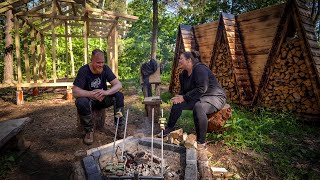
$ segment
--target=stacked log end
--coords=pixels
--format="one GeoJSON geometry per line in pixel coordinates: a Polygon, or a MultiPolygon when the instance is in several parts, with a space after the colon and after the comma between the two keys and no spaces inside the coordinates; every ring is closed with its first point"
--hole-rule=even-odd
{"type": "Polygon", "coordinates": [[[280,52],[274,64],[273,69],[268,82],[263,93],[262,102],[266,107],[273,108],[281,109],[285,111],[291,111],[307,113],[312,114],[320,114],[320,109],[316,99],[313,86],[310,78],[310,74],[313,74],[307,66],[305,58],[303,54],[299,38],[295,38],[288,40],[282,44],[280,52]]]}
{"type": "Polygon", "coordinates": [[[179,76],[182,71],[182,69],[178,66],[174,75],[174,78],[173,82],[175,82],[175,86],[173,88],[172,93],[175,94],[179,94],[180,89],[180,85],[179,76]]]}
{"type": "Polygon", "coordinates": [[[217,51],[217,55],[214,62],[214,67],[213,65],[212,70],[219,82],[226,92],[227,98],[233,102],[237,103],[238,101],[239,103],[239,96],[237,92],[235,79],[232,66],[232,62],[230,53],[228,51],[228,46],[226,43],[222,43],[217,51]]]}

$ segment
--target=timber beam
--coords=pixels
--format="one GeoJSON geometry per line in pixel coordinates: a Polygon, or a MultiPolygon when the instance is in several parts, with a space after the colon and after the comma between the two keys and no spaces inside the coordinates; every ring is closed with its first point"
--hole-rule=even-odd
{"type": "Polygon", "coordinates": [[[18,16],[23,17],[35,17],[48,18],[52,18],[62,20],[67,20],[82,21],[99,22],[108,23],[112,23],[115,21],[113,20],[108,20],[92,18],[87,18],[83,16],[68,16],[58,15],[48,14],[34,13],[26,15],[23,13],[17,13],[18,16]]]}
{"type": "Polygon", "coordinates": [[[121,19],[129,21],[133,21],[134,22],[138,20],[138,18],[139,17],[130,15],[119,13],[118,13],[110,11],[102,10],[97,8],[93,8],[91,7],[87,4],[86,3],[85,11],[90,12],[95,12],[94,15],[97,15],[106,17],[110,17],[110,15],[115,17],[119,17],[121,19]]]}
{"type": "MultiPolygon", "coordinates": [[[[55,37],[67,37],[78,38],[82,38],[85,36],[81,35],[72,35],[66,34],[68,35],[62,34],[55,34],[55,37]]],[[[102,36],[92,35],[89,34],[88,38],[108,38],[106,36],[102,36]]],[[[50,36],[51,38],[52,34],[50,33],[46,33],[45,36],[50,36]]]]}

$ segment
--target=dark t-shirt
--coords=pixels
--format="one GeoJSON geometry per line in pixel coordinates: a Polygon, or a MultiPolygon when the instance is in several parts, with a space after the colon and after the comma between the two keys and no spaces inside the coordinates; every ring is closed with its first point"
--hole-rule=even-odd
{"type": "Polygon", "coordinates": [[[105,65],[104,64],[103,71],[101,74],[93,74],[90,69],[88,63],[80,68],[76,77],[73,83],[73,85],[74,85],[84,90],[93,91],[91,90],[98,89],[102,89],[107,90],[107,82],[110,82],[116,78],[116,77],[109,67],[105,65]]]}
{"type": "Polygon", "coordinates": [[[207,66],[201,63],[197,63],[199,64],[194,65],[191,76],[188,76],[188,73],[185,69],[180,75],[180,94],[183,95],[184,99],[187,101],[198,101],[198,100],[202,101],[207,102],[213,105],[218,109],[221,109],[225,103],[226,99],[226,95],[224,90],[221,86],[212,72],[207,66]]]}

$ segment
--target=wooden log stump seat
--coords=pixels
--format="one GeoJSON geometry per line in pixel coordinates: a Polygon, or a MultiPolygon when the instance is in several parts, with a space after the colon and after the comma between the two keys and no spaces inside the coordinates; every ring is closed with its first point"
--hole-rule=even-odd
{"type": "Polygon", "coordinates": [[[145,104],[145,116],[149,118],[151,121],[152,117],[152,108],[154,108],[154,122],[157,122],[160,114],[160,104],[162,103],[160,97],[161,96],[154,96],[150,97],[145,97],[145,98],[142,103],[145,104]]]}
{"type": "MultiPolygon", "coordinates": [[[[102,130],[104,129],[105,119],[106,116],[105,115],[106,108],[102,108],[104,109],[93,109],[92,115],[92,119],[94,126],[93,128],[95,132],[97,130],[102,130]]],[[[79,113],[78,116],[78,131],[83,132],[84,130],[83,126],[80,120],[79,113]]]]}
{"type": "Polygon", "coordinates": [[[208,120],[208,127],[207,132],[209,133],[213,132],[218,133],[222,133],[225,129],[222,127],[225,125],[226,121],[232,118],[232,110],[230,105],[228,104],[226,104],[222,109],[212,114],[208,115],[207,114],[208,120]]]}

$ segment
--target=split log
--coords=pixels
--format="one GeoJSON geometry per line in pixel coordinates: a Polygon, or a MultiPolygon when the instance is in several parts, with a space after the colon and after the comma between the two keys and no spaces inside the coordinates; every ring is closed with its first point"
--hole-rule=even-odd
{"type": "Polygon", "coordinates": [[[187,140],[185,142],[184,146],[187,148],[195,148],[196,149],[197,148],[197,144],[196,137],[194,134],[190,134],[189,136],[188,134],[187,140]]]}
{"type": "Polygon", "coordinates": [[[181,138],[183,134],[183,130],[181,127],[180,129],[170,132],[170,137],[174,138],[175,139],[179,139],[180,136],[181,138]]]}
{"type": "Polygon", "coordinates": [[[213,132],[218,133],[222,133],[225,129],[222,127],[225,125],[226,121],[232,118],[232,110],[230,105],[228,104],[226,104],[222,109],[217,112],[214,113],[206,116],[208,116],[208,127],[207,132],[209,133],[213,132]]]}

